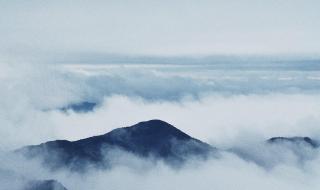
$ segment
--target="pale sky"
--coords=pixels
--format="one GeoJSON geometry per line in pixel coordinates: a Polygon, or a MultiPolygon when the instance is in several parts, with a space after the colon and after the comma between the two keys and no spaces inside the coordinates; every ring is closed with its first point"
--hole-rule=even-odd
{"type": "Polygon", "coordinates": [[[27,0],[0,0],[0,53],[7,52],[90,52],[130,54],[147,54],[166,55],[197,54],[320,54],[320,0],[315,0],[196,0],[192,1],[184,0],[165,0],[161,1],[143,0],[76,0],[27,0]]]}

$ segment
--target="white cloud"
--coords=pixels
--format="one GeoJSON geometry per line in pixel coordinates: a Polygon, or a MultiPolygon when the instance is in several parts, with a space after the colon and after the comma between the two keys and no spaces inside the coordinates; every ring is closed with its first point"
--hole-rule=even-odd
{"type": "Polygon", "coordinates": [[[57,179],[70,189],[126,189],[130,187],[134,189],[196,189],[305,189],[309,190],[317,189],[320,176],[318,151],[312,152],[305,151],[308,158],[302,165],[297,161],[299,157],[286,148],[265,148],[262,141],[274,136],[309,136],[319,139],[320,107],[320,97],[317,93],[317,86],[307,77],[319,75],[317,71],[279,71],[271,73],[267,71],[239,73],[235,72],[207,71],[207,67],[195,70],[185,67],[163,67],[138,68],[114,67],[85,69],[77,73],[72,66],[71,71],[60,65],[8,64],[3,63],[0,70],[4,71],[0,83],[0,144],[3,151],[0,156],[0,174],[6,182],[12,178],[6,170],[12,170],[17,173],[32,178],[52,178],[57,179]],[[79,175],[64,171],[53,173],[45,169],[36,161],[27,161],[4,156],[5,151],[25,145],[34,144],[56,139],[65,139],[74,140],[104,133],[118,127],[128,126],[144,120],[149,120],[154,118],[163,119],[189,134],[222,149],[237,147],[250,154],[252,161],[246,161],[230,153],[223,153],[223,157],[202,163],[192,161],[183,170],[174,170],[160,163],[154,165],[126,154],[122,160],[130,160],[127,165],[107,171],[92,170],[91,173],[79,175]],[[100,104],[93,112],[77,113],[70,111],[66,113],[55,110],[45,110],[88,99],[101,100],[100,104]],[[291,76],[294,80],[270,84],[270,78],[276,79],[291,76]],[[264,161],[273,166],[270,170],[255,164],[256,160],[264,161]],[[284,90],[287,86],[301,88],[292,94],[284,90]],[[211,88],[219,80],[223,89],[211,88]],[[167,98],[180,91],[184,91],[175,99],[167,98]],[[156,99],[150,100],[154,93],[163,93],[156,99]],[[234,91],[232,86],[236,84],[240,90],[234,91]],[[259,77],[268,76],[267,80],[259,77]]]}
{"type": "Polygon", "coordinates": [[[77,139],[104,133],[114,128],[131,125],[140,121],[158,118],[169,122],[181,129],[194,136],[218,145],[225,146],[236,142],[238,138],[245,140],[245,136],[263,136],[255,138],[265,138],[282,135],[305,135],[318,136],[317,127],[319,120],[319,96],[312,92],[317,92],[317,87],[312,80],[308,80],[308,76],[318,76],[316,71],[291,72],[285,71],[270,72],[266,71],[248,72],[243,73],[235,71],[222,72],[218,70],[208,71],[207,67],[199,68],[193,72],[194,67],[183,66],[177,67],[163,66],[131,68],[119,66],[102,68],[94,67],[83,70],[92,74],[86,75],[76,72],[72,66],[71,71],[60,65],[53,65],[24,64],[1,64],[1,70],[6,71],[6,75],[2,75],[2,79],[0,83],[1,91],[1,143],[2,148],[16,147],[20,145],[39,143],[51,139],[77,139]],[[82,101],[99,101],[99,106],[91,113],[84,114],[72,113],[66,114],[54,109],[82,101]],[[283,76],[296,78],[290,81],[274,81],[283,76]],[[294,94],[288,93],[293,86],[297,89],[294,94]],[[260,77],[269,76],[268,80],[260,77]],[[44,111],[52,108],[52,111],[44,111]],[[16,135],[22,136],[16,139],[16,135]]]}

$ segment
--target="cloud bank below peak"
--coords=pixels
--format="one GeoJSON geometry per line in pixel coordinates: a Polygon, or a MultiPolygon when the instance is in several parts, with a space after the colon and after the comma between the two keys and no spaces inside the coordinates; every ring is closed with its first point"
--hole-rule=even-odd
{"type": "Polygon", "coordinates": [[[163,189],[163,183],[167,189],[183,188],[188,189],[206,189],[211,188],[232,190],[237,188],[250,189],[302,189],[313,190],[319,188],[319,150],[302,145],[292,149],[291,144],[287,146],[277,146],[265,149],[264,140],[277,136],[308,136],[316,140],[320,139],[319,127],[320,120],[319,69],[305,69],[299,66],[306,66],[302,60],[297,66],[286,68],[247,68],[238,69],[216,67],[209,64],[102,64],[98,65],[86,64],[18,64],[4,63],[0,65],[0,96],[0,176],[1,188],[12,189],[12,183],[8,183],[13,177],[11,171],[35,179],[55,179],[60,182],[68,189],[103,189],[107,186],[116,189],[128,189],[128,185],[133,189],[163,189]],[[174,170],[160,163],[154,164],[128,154],[115,153],[116,159],[128,164],[107,171],[93,170],[87,174],[77,175],[66,171],[52,172],[44,169],[38,161],[27,162],[18,158],[7,158],[5,152],[26,145],[30,145],[58,139],[75,140],[106,133],[116,128],[130,125],[153,118],[157,118],[168,122],[185,132],[220,149],[226,150],[236,148],[239,155],[232,153],[223,153],[221,159],[211,159],[200,164],[193,160],[180,170],[174,170]],[[99,102],[90,112],[76,112],[71,109],[62,110],[58,108],[83,101],[99,102]],[[301,155],[305,158],[301,164],[299,159],[301,155]],[[268,168],[262,167],[258,163],[262,163],[268,168]],[[305,148],[302,152],[301,147],[305,148]]]}

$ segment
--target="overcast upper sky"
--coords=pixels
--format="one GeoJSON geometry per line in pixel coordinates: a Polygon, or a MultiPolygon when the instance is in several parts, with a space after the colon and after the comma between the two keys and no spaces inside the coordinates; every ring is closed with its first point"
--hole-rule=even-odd
{"type": "Polygon", "coordinates": [[[105,53],[138,54],[174,55],[189,54],[320,54],[320,0],[315,0],[196,0],[192,1],[184,0],[165,0],[161,1],[143,0],[63,0],[0,0],[0,53],[33,52],[94,52],[105,53]]]}

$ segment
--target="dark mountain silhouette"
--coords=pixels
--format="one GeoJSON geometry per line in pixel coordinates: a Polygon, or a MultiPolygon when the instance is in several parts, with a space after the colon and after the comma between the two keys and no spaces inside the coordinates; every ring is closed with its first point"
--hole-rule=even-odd
{"type": "Polygon", "coordinates": [[[268,139],[261,143],[254,145],[235,146],[227,150],[228,151],[233,153],[244,160],[253,162],[260,166],[267,168],[271,168],[275,166],[280,163],[292,161],[292,158],[300,164],[306,163],[305,162],[316,158],[317,152],[317,148],[319,147],[319,143],[315,140],[308,137],[304,137],[296,136],[294,137],[273,137],[268,139]],[[288,154],[292,155],[291,160],[288,158],[288,154]],[[270,161],[270,157],[273,157],[272,161],[270,161]],[[258,150],[259,154],[256,154],[258,150]]]}
{"type": "Polygon", "coordinates": [[[30,181],[23,190],[67,190],[62,184],[55,180],[33,180],[35,181],[30,181]]]}
{"type": "Polygon", "coordinates": [[[269,139],[268,138],[267,142],[273,144],[287,143],[299,145],[305,145],[309,146],[313,148],[317,148],[319,147],[319,143],[318,142],[314,140],[309,137],[274,137],[269,139]]]}
{"type": "Polygon", "coordinates": [[[57,181],[52,179],[42,180],[31,178],[29,177],[31,176],[26,176],[19,173],[19,172],[8,169],[4,169],[0,168],[0,189],[3,190],[11,189],[28,190],[67,190],[61,183],[57,181]]]}
{"type": "Polygon", "coordinates": [[[60,110],[65,112],[69,110],[71,110],[75,112],[89,112],[94,110],[94,109],[97,105],[97,103],[93,102],[84,101],[84,102],[77,103],[68,105],[64,107],[60,108],[60,110]]]}
{"type": "Polygon", "coordinates": [[[151,121],[141,122],[130,127],[119,128],[103,135],[88,138],[76,141],[59,140],[47,142],[39,145],[25,147],[16,151],[16,152],[21,153],[29,158],[33,158],[38,157],[42,158],[45,165],[53,169],[57,169],[63,167],[67,167],[72,170],[80,170],[85,169],[87,165],[105,168],[110,166],[108,160],[111,156],[113,150],[119,150],[134,154],[135,155],[141,157],[151,157],[157,159],[161,159],[168,163],[173,165],[180,164],[187,160],[188,157],[193,156],[205,158],[216,149],[207,144],[191,137],[173,126],[161,120],[149,120],[151,121]]]}

